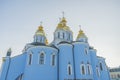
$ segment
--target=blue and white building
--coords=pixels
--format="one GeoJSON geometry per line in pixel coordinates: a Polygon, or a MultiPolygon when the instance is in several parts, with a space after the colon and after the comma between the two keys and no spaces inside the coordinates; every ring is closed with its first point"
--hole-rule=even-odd
{"type": "Polygon", "coordinates": [[[23,53],[17,56],[11,57],[11,53],[12,53],[11,49],[8,50],[6,57],[3,57],[3,62],[0,74],[0,80],[110,80],[109,71],[107,67],[105,62],[105,58],[97,56],[96,53],[97,53],[96,49],[95,49],[89,45],[87,36],[86,36],[84,32],[80,29],[77,37],[75,41],[73,41],[73,33],[70,28],[70,27],[66,25],[68,24],[64,16],[58,24],[56,29],[54,33],[54,39],[49,45],[42,26],[43,25],[40,25],[34,36],[34,40],[32,43],[26,44],[25,49],[24,47],[23,53]]]}
{"type": "Polygon", "coordinates": [[[118,67],[110,68],[109,70],[110,72],[111,80],[120,80],[120,66],[118,67]]]}

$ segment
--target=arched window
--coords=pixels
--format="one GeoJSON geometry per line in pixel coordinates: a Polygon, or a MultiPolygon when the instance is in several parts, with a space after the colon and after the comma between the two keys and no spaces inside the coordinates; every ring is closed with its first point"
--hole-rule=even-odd
{"type": "Polygon", "coordinates": [[[29,56],[28,65],[31,65],[32,63],[32,53],[30,53],[29,56]]]}
{"type": "Polygon", "coordinates": [[[65,33],[63,33],[63,40],[65,37],[65,33]]]}
{"type": "Polygon", "coordinates": [[[72,75],[72,68],[71,64],[68,64],[67,68],[68,74],[68,75],[72,75]]]}
{"type": "Polygon", "coordinates": [[[83,64],[81,64],[80,71],[81,69],[81,74],[83,75],[87,74],[86,73],[85,65],[83,64]]]}
{"type": "Polygon", "coordinates": [[[56,57],[55,54],[52,54],[51,57],[51,62],[52,66],[55,66],[56,57]]]}
{"type": "Polygon", "coordinates": [[[92,73],[91,65],[89,64],[87,64],[87,70],[89,75],[93,74],[92,73]]]}
{"type": "Polygon", "coordinates": [[[96,72],[98,77],[100,77],[100,72],[98,67],[96,67],[96,72]]]}
{"type": "Polygon", "coordinates": [[[60,32],[60,38],[63,39],[63,34],[64,33],[60,32]]]}
{"type": "Polygon", "coordinates": [[[103,68],[102,63],[100,63],[100,69],[102,72],[103,68]]]}
{"type": "Polygon", "coordinates": [[[41,54],[40,52],[39,60],[39,64],[45,64],[45,53],[43,51],[41,54]]]}
{"type": "Polygon", "coordinates": [[[85,53],[87,56],[88,53],[88,49],[86,47],[85,49],[85,53]]]}
{"type": "Polygon", "coordinates": [[[68,34],[69,38],[70,41],[71,36],[70,38],[70,34],[68,34]]]}

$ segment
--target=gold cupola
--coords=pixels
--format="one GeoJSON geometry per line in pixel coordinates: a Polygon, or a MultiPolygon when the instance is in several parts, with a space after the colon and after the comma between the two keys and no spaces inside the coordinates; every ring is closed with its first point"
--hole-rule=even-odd
{"type": "Polygon", "coordinates": [[[44,33],[43,26],[41,24],[38,28],[38,29],[35,34],[37,35],[41,35],[45,36],[45,31],[44,33]]]}
{"type": "Polygon", "coordinates": [[[70,29],[68,25],[67,27],[67,21],[65,17],[63,16],[60,20],[60,22],[58,24],[56,29],[54,33],[54,43],[57,44],[61,42],[72,42],[73,40],[73,33],[70,29]]]}
{"type": "Polygon", "coordinates": [[[59,30],[59,29],[67,31],[71,31],[69,27],[68,25],[67,27],[67,23],[66,25],[67,21],[65,17],[63,17],[58,24],[57,29],[55,30],[59,30]]]}
{"type": "Polygon", "coordinates": [[[38,26],[38,28],[35,34],[34,38],[34,42],[45,44],[48,44],[47,38],[46,38],[44,30],[42,25],[38,26]]]}
{"type": "Polygon", "coordinates": [[[85,41],[86,42],[88,38],[87,37],[83,31],[84,30],[80,29],[77,37],[77,40],[81,41],[85,41]]]}

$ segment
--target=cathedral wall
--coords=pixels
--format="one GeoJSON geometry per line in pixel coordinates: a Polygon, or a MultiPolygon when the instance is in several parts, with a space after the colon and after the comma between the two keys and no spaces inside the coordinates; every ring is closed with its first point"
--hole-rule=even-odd
{"type": "Polygon", "coordinates": [[[25,63],[26,58],[26,54],[25,53],[14,57],[10,59],[10,64],[7,77],[7,80],[14,80],[20,75],[23,73],[24,73],[25,63]]]}
{"type": "Polygon", "coordinates": [[[36,46],[38,47],[33,47],[27,50],[27,57],[25,71],[24,80],[39,80],[37,79],[46,80],[57,80],[58,73],[57,72],[58,69],[56,68],[58,67],[57,64],[57,57],[58,59],[57,54],[57,50],[53,48],[45,46],[36,46]],[[55,62],[53,67],[52,63],[52,57],[51,57],[54,53],[55,55],[55,62]],[[29,64],[30,57],[28,56],[31,54],[32,54],[31,63],[29,64]],[[42,54],[42,57],[39,56],[42,54]]]}
{"type": "Polygon", "coordinates": [[[99,80],[100,78],[100,71],[98,63],[97,55],[96,54],[96,50],[94,49],[90,49],[91,63],[92,61],[93,74],[94,80],[99,80]]]}
{"type": "Polygon", "coordinates": [[[0,80],[5,80],[7,77],[8,72],[10,63],[10,57],[5,57],[4,56],[3,61],[0,73],[0,80]]]}
{"type": "Polygon", "coordinates": [[[75,42],[74,44],[73,42],[74,48],[74,52],[75,66],[75,71],[76,79],[93,79],[92,71],[92,67],[90,70],[91,70],[91,74],[88,74],[88,71],[87,66],[89,65],[91,68],[91,63],[89,51],[89,45],[87,43],[79,42],[75,42]],[[84,66],[85,70],[85,74],[82,74],[82,70],[81,67],[84,66]]]}
{"type": "Polygon", "coordinates": [[[63,43],[62,45],[62,43],[58,45],[59,51],[59,80],[73,79],[74,79],[74,69],[73,56],[73,46],[72,45],[67,43],[63,43]]]}
{"type": "Polygon", "coordinates": [[[100,57],[99,56],[98,60],[100,71],[100,79],[103,80],[109,80],[110,78],[109,71],[105,62],[105,59],[100,57]]]}

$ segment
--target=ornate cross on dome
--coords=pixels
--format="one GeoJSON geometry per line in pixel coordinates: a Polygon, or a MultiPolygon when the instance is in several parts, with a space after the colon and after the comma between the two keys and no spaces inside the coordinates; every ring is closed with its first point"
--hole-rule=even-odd
{"type": "Polygon", "coordinates": [[[63,10],[62,14],[64,18],[64,16],[65,14],[63,10]]]}
{"type": "Polygon", "coordinates": [[[81,29],[81,25],[79,25],[80,31],[81,29]]]}
{"type": "Polygon", "coordinates": [[[43,22],[41,20],[40,25],[41,27],[43,22]]]}

